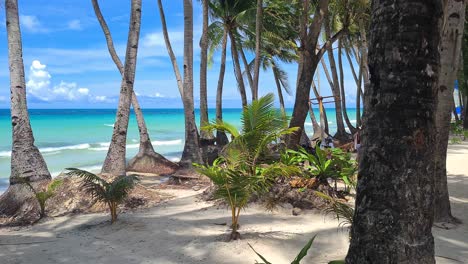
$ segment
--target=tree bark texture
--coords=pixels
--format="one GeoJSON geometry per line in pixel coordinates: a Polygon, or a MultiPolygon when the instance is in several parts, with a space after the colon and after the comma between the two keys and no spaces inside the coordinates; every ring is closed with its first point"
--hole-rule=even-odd
{"type": "MultiPolygon", "coordinates": [[[[207,88],[207,79],[208,45],[208,22],[209,0],[202,0],[202,13],[203,17],[202,34],[200,45],[201,50],[200,57],[200,128],[206,125],[208,125],[209,121],[208,111],[207,88]]],[[[210,132],[201,129],[200,136],[200,141],[202,145],[208,144],[212,144],[214,140],[213,134],[210,132]]]]}
{"type": "MultiPolygon", "coordinates": [[[[222,43],[222,50],[220,67],[219,76],[217,87],[216,102],[216,120],[223,120],[222,109],[222,99],[224,79],[225,74],[226,62],[227,45],[228,37],[227,29],[225,27],[224,29],[222,43]]],[[[219,146],[223,146],[229,143],[229,141],[224,131],[216,131],[216,144],[219,146]]]]}
{"type": "Polygon", "coordinates": [[[385,0],[373,0],[369,50],[369,61],[370,85],[365,92],[365,110],[363,122],[362,146],[359,157],[359,171],[355,212],[351,234],[351,243],[345,263],[365,264],[370,263],[388,264],[392,263],[425,264],[435,263],[434,256],[434,243],[432,234],[434,185],[433,168],[435,121],[434,111],[436,102],[439,61],[438,49],[440,34],[439,24],[442,13],[442,6],[440,0],[421,0],[407,1],[385,0]]]}
{"type": "Polygon", "coordinates": [[[237,44],[236,41],[234,34],[230,31],[228,32],[231,42],[231,53],[233,60],[235,74],[238,85],[238,87],[241,97],[242,103],[242,107],[248,106],[247,105],[247,99],[245,86],[244,82],[240,65],[238,50],[237,44]]]}
{"type": "Polygon", "coordinates": [[[115,175],[125,175],[126,171],[126,146],[127,132],[130,112],[131,100],[135,76],[139,38],[141,22],[141,9],[142,5],[141,0],[131,0],[131,13],[126,52],[124,70],[122,80],[117,113],[111,141],[108,152],[101,171],[103,173],[107,173],[115,175]]]}
{"type": "Polygon", "coordinates": [[[449,137],[451,117],[452,110],[454,109],[454,101],[453,97],[455,81],[457,76],[461,47],[465,17],[465,1],[447,0],[444,9],[443,25],[441,31],[440,48],[439,46],[440,56],[440,63],[438,85],[438,95],[436,109],[436,125],[435,162],[435,168],[434,172],[435,182],[434,222],[454,222],[451,212],[447,182],[447,172],[446,168],[447,152],[449,137]]]}
{"type": "Polygon", "coordinates": [[[202,164],[203,162],[199,141],[199,135],[195,120],[194,108],[193,83],[193,5],[192,0],[184,0],[184,63],[183,67],[184,77],[183,97],[182,98],[184,107],[185,127],[185,143],[180,164],[183,167],[188,168],[192,168],[192,163],[198,163],[202,164]]]}
{"type": "Polygon", "coordinates": [[[328,12],[328,0],[320,0],[315,11],[313,21],[309,24],[309,1],[303,1],[303,10],[300,22],[300,46],[299,50],[300,56],[298,76],[297,80],[295,101],[292,115],[289,127],[297,127],[300,129],[295,133],[289,135],[287,143],[289,148],[295,148],[299,144],[303,128],[304,130],[304,123],[307,117],[309,105],[308,102],[310,94],[310,90],[316,68],[320,59],[316,51],[316,47],[321,30],[324,17],[328,12]]]}
{"type": "Polygon", "coordinates": [[[44,160],[36,145],[35,147],[33,132],[31,127],[27,105],[25,79],[22,46],[22,41],[19,18],[18,4],[17,0],[5,0],[6,21],[6,25],[8,44],[8,54],[10,78],[11,104],[10,104],[12,131],[12,141],[11,164],[10,185],[6,192],[0,196],[0,215],[7,216],[18,216],[18,214],[26,214],[34,210],[30,205],[30,199],[33,195],[29,188],[23,181],[28,181],[35,187],[42,183],[50,180],[51,176],[44,160]]]}

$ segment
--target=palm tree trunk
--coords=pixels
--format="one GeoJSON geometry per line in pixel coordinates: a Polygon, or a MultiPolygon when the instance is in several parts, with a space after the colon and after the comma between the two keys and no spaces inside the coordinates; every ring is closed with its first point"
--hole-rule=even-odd
{"type": "Polygon", "coordinates": [[[362,66],[359,69],[359,77],[357,86],[356,99],[356,123],[357,127],[361,127],[362,123],[361,118],[361,96],[363,96],[362,89],[361,90],[363,78],[362,66]]]}
{"type": "Polygon", "coordinates": [[[256,21],[256,31],[255,52],[254,73],[254,86],[252,90],[252,99],[257,101],[258,97],[258,86],[259,82],[260,64],[261,41],[261,33],[263,28],[262,24],[263,16],[263,0],[257,0],[256,21]]]}
{"type": "Polygon", "coordinates": [[[356,132],[356,129],[352,124],[349,119],[347,111],[346,102],[346,96],[344,86],[344,75],[342,59],[342,39],[341,37],[338,41],[338,57],[339,73],[340,85],[341,100],[343,111],[343,113],[344,119],[352,135],[356,132]]]}
{"type": "MultiPolygon", "coordinates": [[[[200,65],[200,128],[208,124],[209,122],[208,111],[207,88],[207,76],[208,44],[208,13],[209,5],[208,0],[202,0],[203,18],[202,35],[200,43],[201,52],[200,65]]],[[[200,137],[200,141],[201,145],[209,145],[214,143],[214,138],[212,133],[205,130],[201,130],[200,137]]]]}
{"type": "Polygon", "coordinates": [[[199,143],[199,135],[195,120],[194,109],[193,82],[193,11],[192,0],[184,0],[184,76],[183,99],[185,122],[185,144],[180,163],[182,167],[191,168],[193,163],[197,163],[202,164],[203,162],[202,155],[199,143]]]}
{"type": "Polygon", "coordinates": [[[126,146],[127,132],[130,112],[131,100],[135,76],[139,38],[141,19],[141,0],[132,0],[131,5],[131,11],[130,24],[127,43],[127,47],[125,59],[124,73],[122,79],[119,101],[113,133],[108,152],[101,171],[103,173],[109,173],[115,175],[125,175],[126,171],[126,146]]]}
{"type": "Polygon", "coordinates": [[[167,51],[170,58],[174,73],[176,78],[177,84],[181,97],[183,97],[184,93],[184,86],[182,78],[176,58],[171,45],[168,33],[165,16],[164,9],[161,0],[158,0],[158,6],[160,17],[163,33],[163,35],[167,51]]]}
{"type": "MultiPolygon", "coordinates": [[[[134,158],[130,160],[126,170],[140,172],[162,174],[164,175],[173,173],[177,165],[173,163],[154,151],[149,135],[142,111],[135,93],[132,89],[131,103],[133,106],[139,130],[140,142],[139,152],[134,158]]],[[[103,31],[107,44],[110,55],[122,77],[124,73],[124,67],[120,59],[115,50],[111,33],[105,20],[100,10],[98,0],[92,0],[93,7],[97,18],[103,31]]]]}
{"type": "MultiPolygon", "coordinates": [[[[226,64],[226,57],[227,47],[228,35],[227,30],[228,29],[224,28],[222,43],[222,50],[220,68],[219,77],[217,86],[216,103],[216,120],[223,121],[222,108],[222,98],[224,79],[226,64]]],[[[229,143],[229,141],[224,131],[217,130],[216,135],[216,142],[218,146],[223,146],[229,143]]]]}
{"type": "Polygon", "coordinates": [[[304,129],[304,123],[308,114],[308,103],[313,76],[321,57],[316,52],[316,48],[322,25],[324,18],[328,12],[328,0],[320,0],[314,14],[314,18],[310,25],[309,24],[310,19],[309,8],[309,1],[305,1],[302,3],[303,7],[300,25],[300,47],[299,51],[300,55],[299,68],[297,80],[295,101],[292,115],[289,127],[298,127],[299,131],[289,136],[287,144],[289,148],[295,148],[299,144],[302,133],[304,129]]]}
{"type": "Polygon", "coordinates": [[[441,32],[440,47],[440,63],[438,85],[438,93],[436,109],[436,126],[435,159],[435,168],[434,172],[435,182],[434,222],[454,222],[454,218],[451,213],[451,209],[447,184],[447,173],[446,169],[447,151],[449,137],[451,117],[451,113],[455,108],[453,93],[454,93],[454,85],[457,75],[463,35],[463,30],[465,19],[465,1],[448,0],[445,7],[443,28],[441,32]]]}
{"type": "Polygon", "coordinates": [[[199,144],[199,135],[195,120],[194,110],[193,87],[193,12],[192,1],[188,0],[184,0],[184,77],[183,82],[175,55],[172,48],[169,37],[166,22],[164,11],[161,0],[158,0],[158,5],[165,43],[173,68],[176,77],[177,83],[184,107],[185,131],[185,142],[181,160],[180,163],[181,166],[191,168],[193,162],[203,163],[202,156],[199,144]]]}
{"type": "Polygon", "coordinates": [[[366,264],[375,263],[384,264],[397,263],[434,264],[434,241],[432,236],[434,185],[433,169],[435,125],[435,109],[439,62],[438,54],[439,36],[439,24],[442,12],[440,1],[417,0],[413,1],[383,1],[373,0],[372,7],[371,41],[369,45],[369,65],[371,82],[365,95],[365,107],[362,143],[359,158],[359,173],[356,200],[356,208],[351,233],[351,242],[346,260],[348,264],[366,264]]]}
{"type": "Polygon", "coordinates": [[[254,88],[254,84],[253,77],[252,77],[249,64],[246,58],[244,50],[242,46],[242,43],[238,43],[239,45],[239,52],[244,65],[245,70],[245,74],[247,77],[248,82],[251,89],[252,94],[254,93],[253,88],[254,88]]]}
{"type": "Polygon", "coordinates": [[[330,69],[332,73],[332,78],[331,78],[326,64],[324,60],[325,59],[321,59],[322,68],[323,68],[326,76],[330,85],[334,99],[336,116],[337,130],[335,137],[341,140],[347,138],[346,133],[345,127],[343,119],[341,103],[341,99],[339,87],[338,78],[336,70],[336,65],[334,59],[333,51],[330,48],[327,52],[329,60],[330,65],[330,69]]]}
{"type": "MultiPolygon", "coordinates": [[[[327,134],[329,134],[329,129],[328,120],[325,107],[323,104],[323,126],[324,132],[327,134]]],[[[320,95],[314,82],[312,82],[312,87],[315,97],[318,98],[320,97],[320,95]]]]}
{"type": "Polygon", "coordinates": [[[23,184],[25,180],[29,182],[35,187],[42,183],[51,179],[47,166],[41,154],[35,144],[27,107],[26,90],[22,52],[22,42],[19,19],[17,0],[6,0],[4,6],[6,13],[6,26],[8,42],[8,53],[10,77],[10,81],[11,101],[10,105],[12,128],[12,141],[11,164],[10,185],[6,192],[0,196],[0,215],[7,216],[27,217],[30,214],[34,213],[37,208],[35,201],[32,198],[33,194],[27,185],[23,184]]]}
{"type": "Polygon", "coordinates": [[[234,70],[238,85],[243,107],[247,106],[247,100],[245,86],[242,75],[242,71],[241,71],[238,53],[238,49],[237,47],[236,40],[233,33],[229,30],[229,35],[231,42],[231,53],[233,60],[234,66],[234,70]]]}
{"type": "Polygon", "coordinates": [[[273,66],[273,72],[276,85],[278,94],[278,96],[280,104],[280,108],[283,113],[286,113],[285,110],[284,97],[283,99],[282,89],[278,74],[278,70],[274,64],[273,66]]]}

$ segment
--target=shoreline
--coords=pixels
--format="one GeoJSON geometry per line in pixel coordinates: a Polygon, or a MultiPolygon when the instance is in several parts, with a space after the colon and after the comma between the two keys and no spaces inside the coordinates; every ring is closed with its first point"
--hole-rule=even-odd
{"type": "MultiPolygon", "coordinates": [[[[260,260],[250,248],[248,243],[268,259],[277,263],[289,263],[310,238],[317,234],[317,238],[303,263],[327,263],[332,260],[344,259],[348,246],[348,237],[347,230],[339,226],[337,221],[317,210],[304,210],[297,216],[291,215],[291,208],[286,204],[271,213],[256,204],[250,205],[241,216],[241,241],[223,242],[227,234],[230,217],[227,209],[214,203],[200,200],[199,195],[203,190],[195,191],[191,189],[157,189],[158,193],[176,196],[152,208],[139,209],[121,214],[116,224],[110,225],[107,214],[101,213],[71,215],[46,219],[33,226],[0,229],[2,263],[16,263],[20,260],[26,263],[158,263],[166,264],[185,263],[253,263],[260,260]]],[[[447,165],[449,190],[452,209],[454,216],[460,219],[463,223],[451,229],[433,228],[435,244],[436,260],[438,264],[450,264],[463,263],[468,257],[468,192],[468,169],[465,165],[468,154],[468,141],[461,144],[449,145],[447,165]]]]}

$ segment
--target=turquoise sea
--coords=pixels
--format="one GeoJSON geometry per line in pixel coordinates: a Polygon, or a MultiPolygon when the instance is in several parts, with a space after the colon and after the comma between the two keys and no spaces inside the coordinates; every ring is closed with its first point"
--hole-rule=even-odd
{"type": "MultiPolygon", "coordinates": [[[[115,109],[31,109],[29,111],[36,144],[46,160],[49,170],[53,176],[58,175],[65,167],[75,167],[98,172],[106,154],[112,134],[113,125],[115,118],[115,109]]],[[[184,141],[184,126],[183,109],[143,109],[144,115],[153,144],[157,152],[174,161],[179,161],[182,152],[184,141]]],[[[7,189],[10,170],[11,145],[12,139],[11,132],[10,115],[8,109],[0,109],[0,193],[7,189]]],[[[132,115],[130,122],[127,143],[127,159],[131,158],[137,153],[139,145],[139,139],[136,121],[132,115]]],[[[241,109],[225,109],[223,113],[224,120],[240,127],[240,117],[241,109]]],[[[331,133],[336,130],[335,109],[326,109],[331,133]]],[[[306,122],[306,129],[308,133],[313,133],[310,118],[306,122]]],[[[348,109],[348,113],[353,122],[355,122],[355,109],[348,109]]],[[[215,113],[213,108],[209,113],[210,118],[214,118],[215,113]]],[[[289,114],[293,111],[289,109],[289,114]]],[[[196,114],[198,118],[198,110],[196,114]]]]}

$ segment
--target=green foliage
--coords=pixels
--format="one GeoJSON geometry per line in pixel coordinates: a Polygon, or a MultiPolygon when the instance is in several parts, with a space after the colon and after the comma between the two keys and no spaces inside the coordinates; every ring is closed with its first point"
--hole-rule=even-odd
{"type": "Polygon", "coordinates": [[[458,137],[454,137],[450,139],[450,144],[454,145],[455,144],[461,144],[462,142],[462,140],[458,137]]]}
{"type": "MultiPolygon", "coordinates": [[[[300,262],[307,254],[313,243],[316,236],[313,236],[308,242],[301,250],[294,260],[290,263],[293,264],[300,264],[300,262]]],[[[256,262],[258,264],[272,264],[272,263],[266,260],[266,258],[259,253],[249,244],[248,244],[251,249],[257,254],[257,256],[261,258],[263,262],[262,263],[256,262]]]]}
{"type": "Polygon", "coordinates": [[[226,201],[230,206],[232,217],[232,230],[231,239],[236,239],[240,236],[237,231],[238,222],[241,209],[246,206],[253,194],[260,195],[268,191],[277,177],[295,175],[300,173],[298,167],[274,161],[267,145],[278,141],[280,137],[295,132],[296,128],[288,128],[287,118],[278,110],[273,107],[274,98],[273,94],[268,94],[244,108],[241,119],[242,123],[241,132],[233,125],[218,120],[202,128],[209,131],[214,130],[223,131],[231,134],[232,140],[223,150],[220,156],[212,166],[196,165],[198,171],[211,179],[216,186],[215,197],[226,201]]]}
{"type": "Polygon", "coordinates": [[[83,180],[82,188],[89,194],[90,194],[95,201],[105,202],[109,207],[111,215],[111,222],[114,223],[117,218],[117,206],[122,203],[129,193],[134,187],[138,179],[136,176],[119,176],[109,182],[99,176],[87,171],[74,168],[66,168],[70,171],[65,174],[71,176],[77,176],[82,178],[83,180]]]}
{"type": "Polygon", "coordinates": [[[59,179],[55,179],[50,182],[47,187],[45,191],[36,191],[35,189],[29,181],[23,178],[21,178],[24,184],[26,184],[31,190],[34,194],[37,201],[40,207],[40,218],[43,218],[45,215],[46,201],[55,195],[55,191],[63,182],[63,180],[59,179]]]}

